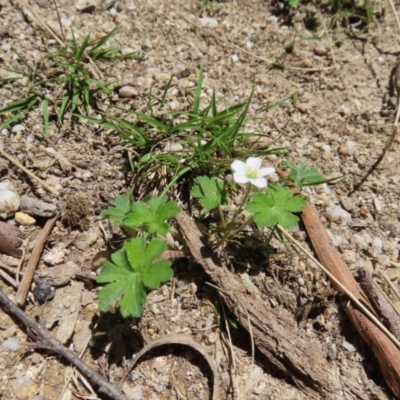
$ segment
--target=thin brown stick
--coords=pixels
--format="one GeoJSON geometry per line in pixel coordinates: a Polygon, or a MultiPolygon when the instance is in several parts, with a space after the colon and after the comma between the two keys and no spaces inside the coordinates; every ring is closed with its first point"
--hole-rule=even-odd
{"type": "Polygon", "coordinates": [[[37,236],[35,247],[32,253],[27,266],[25,270],[24,276],[18,289],[15,299],[16,304],[20,305],[21,307],[24,303],[31,284],[32,279],[46,240],[60,214],[59,213],[50,220],[47,221],[43,229],[38,237],[37,236]]]}
{"type": "Polygon", "coordinates": [[[400,340],[400,316],[386,297],[382,292],[379,286],[375,282],[372,277],[371,273],[362,268],[358,269],[358,276],[360,285],[368,297],[375,310],[380,317],[385,323],[388,327],[391,332],[400,340]]]}
{"type": "Polygon", "coordinates": [[[0,276],[7,282],[12,286],[15,288],[19,287],[18,286],[18,284],[16,280],[7,274],[7,273],[0,269],[0,276]]]}
{"type": "Polygon", "coordinates": [[[8,153],[1,149],[0,150],[0,154],[7,158],[7,159],[23,171],[29,176],[40,184],[47,190],[57,196],[59,196],[59,194],[57,190],[50,186],[48,184],[38,177],[33,173],[27,169],[12,156],[8,154],[8,153]]]}
{"type": "Polygon", "coordinates": [[[36,332],[39,338],[44,341],[44,345],[49,345],[52,349],[74,365],[83,375],[98,386],[100,391],[106,394],[115,400],[130,400],[120,390],[105,380],[77,357],[75,354],[64,346],[55,338],[52,335],[46,328],[39,324],[14,304],[3,292],[0,287],[0,304],[3,306],[3,310],[11,314],[17,318],[27,327],[36,332]]]}
{"type": "MultiPolygon", "coordinates": [[[[379,271],[380,274],[390,287],[395,296],[400,300],[400,294],[398,290],[393,284],[388,277],[383,271],[379,271]]],[[[400,266],[397,266],[398,269],[400,266]]],[[[392,261],[392,265],[394,264],[392,261]]]]}

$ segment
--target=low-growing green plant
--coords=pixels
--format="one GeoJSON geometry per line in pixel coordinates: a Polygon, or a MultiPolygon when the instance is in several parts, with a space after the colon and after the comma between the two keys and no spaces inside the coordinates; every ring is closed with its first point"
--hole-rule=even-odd
{"type": "MultiPolygon", "coordinates": [[[[155,289],[172,277],[171,262],[157,259],[167,250],[167,242],[163,239],[170,230],[168,220],[181,212],[174,202],[168,200],[166,196],[148,196],[140,201],[134,201],[131,192],[118,197],[112,202],[112,206],[101,213],[102,218],[109,218],[125,232],[127,239],[121,249],[112,254],[112,263],[106,262],[98,278],[98,283],[109,283],[99,291],[99,303],[101,311],[107,311],[118,303],[123,316],[141,317],[146,300],[146,289],[155,289]]],[[[213,177],[199,176],[195,179],[191,192],[193,198],[197,199],[206,214],[215,209],[219,211],[215,218],[220,219],[219,239],[214,247],[220,246],[233,236],[241,232],[242,228],[253,220],[259,229],[268,227],[279,233],[279,226],[286,229],[297,227],[299,220],[297,214],[305,209],[307,203],[303,196],[292,191],[290,185],[299,187],[328,182],[316,168],[308,168],[306,163],[295,164],[288,161],[284,164],[289,170],[288,178],[285,182],[268,185],[266,176],[276,171],[271,167],[263,167],[261,158],[250,157],[246,162],[236,160],[230,165],[234,172],[233,179],[236,184],[245,186],[245,193],[242,201],[231,218],[227,221],[222,206],[227,205],[234,188],[227,185],[225,180],[213,177]],[[244,222],[237,222],[239,214],[245,210],[248,214],[244,222]]]]}
{"type": "Polygon", "coordinates": [[[148,196],[142,201],[134,201],[132,194],[128,192],[116,198],[112,203],[112,207],[102,211],[101,216],[109,219],[119,226],[126,235],[126,239],[121,249],[111,254],[112,263],[106,261],[97,279],[98,283],[109,283],[99,291],[99,306],[102,311],[106,312],[118,302],[122,316],[140,317],[142,315],[143,307],[146,302],[146,289],[154,289],[159,287],[161,283],[168,281],[173,275],[170,260],[157,260],[167,249],[167,243],[164,237],[171,228],[167,221],[178,214],[180,210],[173,201],[168,201],[167,196],[148,196]]]}
{"type": "MultiPolygon", "coordinates": [[[[249,121],[248,112],[252,96],[245,102],[223,108],[223,99],[217,100],[215,93],[212,94],[210,102],[202,108],[200,100],[203,88],[203,70],[200,68],[197,86],[191,97],[191,111],[178,111],[164,112],[156,116],[150,90],[148,105],[149,114],[110,105],[108,112],[103,112],[103,118],[95,118],[77,114],[77,117],[119,133],[126,141],[135,147],[141,156],[133,162],[132,168],[137,172],[135,185],[145,179],[152,170],[160,171],[164,166],[169,172],[169,176],[179,175],[184,169],[187,177],[196,177],[201,175],[216,176],[220,173],[225,173],[229,168],[229,160],[235,157],[246,158],[251,154],[281,154],[284,150],[277,148],[266,148],[255,143],[251,150],[248,145],[248,137],[263,136],[253,132],[245,132],[245,126],[249,121]],[[114,117],[111,112],[113,108],[117,108],[125,116],[114,117]],[[172,145],[179,145],[181,150],[171,151],[172,145]]],[[[158,106],[158,114],[163,110],[171,80],[167,84],[158,106]]],[[[274,107],[273,105],[260,111],[263,112],[274,107]]],[[[281,101],[290,101],[293,95],[281,101]]]]}
{"type": "Polygon", "coordinates": [[[59,126],[63,121],[67,113],[83,113],[89,116],[91,109],[97,109],[96,96],[99,92],[107,95],[111,95],[110,83],[104,83],[99,79],[95,62],[99,60],[106,60],[125,59],[134,57],[136,53],[123,54],[121,48],[113,46],[106,47],[105,44],[118,32],[120,24],[101,39],[90,42],[90,35],[86,36],[81,43],[78,42],[72,29],[72,41],[66,46],[41,58],[36,65],[31,65],[22,54],[14,50],[25,69],[9,71],[14,75],[0,81],[0,83],[20,80],[24,78],[29,80],[29,85],[22,99],[7,106],[0,110],[0,114],[10,114],[12,115],[0,124],[1,129],[19,120],[36,105],[40,104],[42,111],[45,134],[49,133],[49,120],[54,118],[59,126]],[[50,87],[54,88],[54,93],[61,93],[54,98],[47,96],[46,92],[50,87]]]}

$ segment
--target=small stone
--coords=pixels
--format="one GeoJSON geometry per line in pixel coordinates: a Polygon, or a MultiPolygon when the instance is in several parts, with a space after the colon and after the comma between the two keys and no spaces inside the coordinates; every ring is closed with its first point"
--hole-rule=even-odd
{"type": "Polygon", "coordinates": [[[217,335],[215,331],[214,333],[213,331],[208,334],[208,340],[210,344],[211,344],[215,343],[217,339],[217,335]]]}
{"type": "Polygon", "coordinates": [[[47,253],[43,256],[43,260],[46,264],[51,265],[56,265],[62,263],[64,259],[65,255],[65,249],[64,245],[61,243],[57,245],[56,245],[47,253]]]}
{"type": "Polygon", "coordinates": [[[55,297],[55,293],[56,292],[52,291],[52,287],[51,283],[46,280],[42,280],[37,283],[37,284],[34,290],[33,291],[34,299],[40,303],[44,303],[43,302],[51,299],[55,297]]]}
{"type": "Polygon", "coordinates": [[[164,149],[166,152],[173,153],[181,153],[183,150],[184,149],[182,144],[180,143],[174,143],[168,142],[165,147],[164,149]]]}
{"type": "Polygon", "coordinates": [[[38,389],[38,385],[31,380],[28,376],[24,376],[13,381],[11,386],[14,392],[15,397],[19,400],[27,400],[30,396],[35,394],[36,393],[38,389]]]}
{"type": "Polygon", "coordinates": [[[234,62],[238,62],[239,60],[239,56],[237,54],[233,54],[231,57],[232,61],[234,62]]]}
{"type": "Polygon", "coordinates": [[[323,43],[318,43],[316,47],[314,47],[314,54],[319,55],[317,56],[322,56],[326,55],[328,51],[323,43]]]}
{"type": "Polygon", "coordinates": [[[199,60],[203,55],[199,50],[195,48],[196,49],[191,50],[190,55],[193,61],[194,60],[199,60]]]}
{"type": "Polygon", "coordinates": [[[138,90],[135,88],[131,86],[124,86],[120,88],[118,92],[119,96],[123,98],[134,98],[138,96],[139,94],[138,90]]]}
{"type": "Polygon", "coordinates": [[[215,18],[206,17],[200,18],[199,19],[199,25],[205,28],[213,28],[218,27],[219,23],[218,22],[215,18]]]}
{"type": "Polygon", "coordinates": [[[340,206],[336,206],[334,207],[330,207],[326,209],[326,215],[327,219],[331,222],[335,222],[339,220],[341,216],[344,211],[340,206]]]}
{"type": "Polygon", "coordinates": [[[22,195],[20,201],[20,210],[34,216],[45,217],[47,218],[52,217],[56,214],[57,208],[56,206],[50,203],[45,202],[26,195],[22,195]]]}
{"type": "Polygon", "coordinates": [[[377,198],[375,198],[374,201],[375,208],[377,212],[378,213],[382,213],[382,205],[381,201],[377,198]]]}
{"type": "Polygon", "coordinates": [[[0,347],[14,351],[18,351],[20,348],[21,347],[19,342],[14,338],[9,338],[1,343],[0,347]]]}
{"type": "Polygon", "coordinates": [[[351,147],[346,144],[339,147],[339,154],[349,156],[354,154],[354,147],[351,147]]]}
{"type": "Polygon", "coordinates": [[[25,226],[30,226],[35,224],[36,222],[36,220],[34,218],[27,214],[23,212],[17,212],[15,215],[15,219],[18,224],[25,226]]]}
{"type": "Polygon", "coordinates": [[[371,247],[371,253],[373,257],[378,257],[382,252],[383,244],[381,239],[376,237],[372,240],[371,247]]]}
{"type": "Polygon", "coordinates": [[[19,209],[20,205],[20,196],[16,192],[9,190],[4,190],[0,187],[0,214],[4,214],[8,216],[14,214],[19,209]]]}
{"type": "Polygon", "coordinates": [[[15,325],[11,325],[5,329],[1,334],[2,338],[4,339],[8,339],[16,335],[17,331],[17,327],[15,325]]]}
{"type": "Polygon", "coordinates": [[[89,13],[93,12],[100,3],[100,1],[98,0],[78,0],[75,4],[75,6],[76,10],[81,12],[84,13],[89,13]]]}
{"type": "Polygon", "coordinates": [[[306,103],[298,103],[297,105],[297,109],[298,108],[300,112],[304,113],[308,113],[310,110],[310,105],[306,103]]]}
{"type": "Polygon", "coordinates": [[[15,133],[21,132],[21,131],[25,130],[25,127],[23,125],[19,124],[15,125],[12,128],[12,132],[15,133]]]}
{"type": "Polygon", "coordinates": [[[93,227],[88,230],[86,238],[86,243],[90,246],[94,244],[97,240],[101,233],[99,228],[97,227],[93,227]]]}
{"type": "Polygon", "coordinates": [[[356,347],[350,343],[346,341],[344,341],[342,345],[345,349],[351,352],[356,352],[356,347]]]}
{"type": "Polygon", "coordinates": [[[161,73],[157,75],[156,78],[159,81],[168,82],[171,78],[171,74],[169,73],[161,73]]]}
{"type": "Polygon", "coordinates": [[[34,352],[30,357],[31,360],[33,364],[38,364],[42,362],[43,361],[43,357],[40,353],[36,352],[34,352]]]}

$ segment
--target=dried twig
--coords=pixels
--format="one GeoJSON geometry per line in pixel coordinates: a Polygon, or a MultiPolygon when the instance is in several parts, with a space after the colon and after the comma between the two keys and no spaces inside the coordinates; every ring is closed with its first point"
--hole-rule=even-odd
{"type": "MultiPolygon", "coordinates": [[[[380,274],[387,283],[396,297],[400,300],[400,294],[397,288],[396,288],[388,277],[383,271],[379,271],[380,274]]],[[[400,268],[400,265],[395,266],[398,268],[400,268]]],[[[392,265],[397,263],[392,262],[392,265]]]]}
{"type": "Polygon", "coordinates": [[[45,182],[23,166],[22,165],[21,163],[12,156],[5,152],[4,150],[0,149],[0,154],[7,158],[7,159],[23,171],[29,176],[40,184],[47,190],[57,196],[59,196],[59,194],[57,190],[50,186],[45,182]]]}
{"type": "Polygon", "coordinates": [[[97,373],[82,361],[71,351],[64,346],[55,338],[52,335],[46,328],[39,324],[14,304],[3,292],[0,287],[0,303],[3,307],[3,310],[11,314],[17,318],[27,327],[34,331],[44,343],[44,345],[50,346],[53,350],[70,362],[87,378],[98,386],[100,391],[106,394],[115,400],[129,400],[129,398],[113,385],[106,381],[97,373]]]}
{"type": "Polygon", "coordinates": [[[15,299],[16,304],[20,306],[24,304],[35,270],[44,246],[44,244],[56,221],[60,215],[59,213],[50,220],[47,221],[43,229],[38,237],[37,236],[35,247],[32,253],[27,266],[25,270],[24,276],[18,289],[15,299]]]}
{"type": "Polygon", "coordinates": [[[371,274],[364,269],[360,268],[358,271],[358,276],[360,284],[362,288],[367,295],[376,312],[389,328],[389,329],[400,341],[400,317],[396,310],[392,306],[386,297],[382,292],[380,288],[374,281],[371,274]]]}

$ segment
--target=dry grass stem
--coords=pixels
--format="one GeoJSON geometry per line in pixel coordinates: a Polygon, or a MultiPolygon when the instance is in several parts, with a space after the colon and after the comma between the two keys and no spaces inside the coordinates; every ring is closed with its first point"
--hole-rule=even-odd
{"type": "Polygon", "coordinates": [[[56,196],[60,196],[59,195],[58,191],[50,186],[45,182],[23,166],[15,158],[4,151],[4,150],[0,149],[0,154],[2,155],[19,168],[23,171],[30,177],[40,184],[41,185],[47,190],[56,196]]]}

